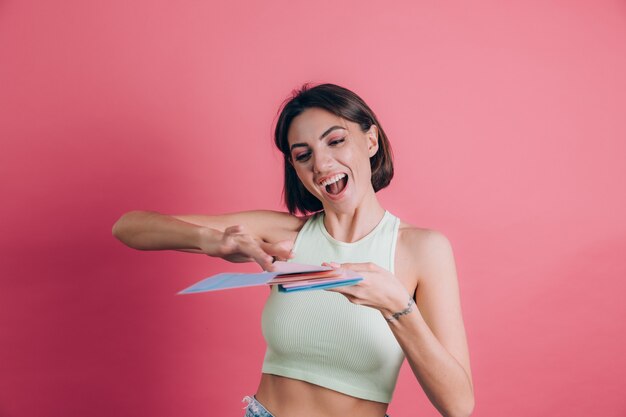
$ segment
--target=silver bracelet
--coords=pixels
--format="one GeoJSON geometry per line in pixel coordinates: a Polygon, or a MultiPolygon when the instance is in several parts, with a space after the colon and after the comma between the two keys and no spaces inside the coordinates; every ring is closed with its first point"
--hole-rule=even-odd
{"type": "Polygon", "coordinates": [[[403,310],[392,314],[392,317],[389,318],[385,317],[383,318],[389,322],[396,320],[398,320],[399,316],[405,315],[413,311],[413,305],[415,304],[414,300],[410,295],[409,297],[409,301],[406,309],[403,310]]]}

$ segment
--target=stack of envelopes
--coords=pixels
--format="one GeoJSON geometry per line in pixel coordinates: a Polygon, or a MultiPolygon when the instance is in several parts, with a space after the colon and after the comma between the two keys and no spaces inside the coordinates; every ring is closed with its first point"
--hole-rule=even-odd
{"type": "Polygon", "coordinates": [[[206,278],[179,292],[178,294],[184,294],[228,289],[253,286],[270,285],[278,285],[279,292],[290,292],[330,288],[355,284],[364,279],[353,271],[342,269],[278,261],[274,263],[275,271],[256,273],[222,273],[206,278]]]}

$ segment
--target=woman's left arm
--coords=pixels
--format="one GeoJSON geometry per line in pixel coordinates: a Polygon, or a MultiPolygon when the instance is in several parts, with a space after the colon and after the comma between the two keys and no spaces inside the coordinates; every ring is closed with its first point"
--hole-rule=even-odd
{"type": "MultiPolygon", "coordinates": [[[[412,311],[388,322],[417,379],[430,400],[444,417],[465,417],[472,414],[474,407],[474,396],[467,342],[462,315],[455,261],[451,245],[444,234],[431,230],[421,245],[420,278],[412,311]]],[[[344,294],[351,302],[376,308],[387,318],[391,318],[392,314],[406,309],[410,297],[404,286],[392,273],[372,264],[342,264],[341,267],[361,272],[365,280],[354,286],[336,288],[332,290],[344,294]]]]}
{"type": "MultiPolygon", "coordinates": [[[[455,261],[451,245],[445,235],[432,230],[424,243],[424,255],[420,266],[421,274],[418,288],[416,292],[414,311],[389,322],[390,327],[403,350],[414,373],[433,405],[445,416],[470,416],[474,408],[474,396],[468,348],[462,315],[455,261]]],[[[407,300],[396,300],[395,307],[382,310],[384,316],[388,318],[395,312],[402,310],[407,307],[407,300]]]]}

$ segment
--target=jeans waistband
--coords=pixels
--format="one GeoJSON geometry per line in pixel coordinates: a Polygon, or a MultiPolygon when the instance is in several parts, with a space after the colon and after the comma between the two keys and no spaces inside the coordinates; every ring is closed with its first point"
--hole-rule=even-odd
{"type": "Polygon", "coordinates": [[[261,403],[257,401],[254,395],[252,396],[245,396],[242,400],[242,402],[247,402],[247,405],[243,408],[247,410],[244,417],[274,417],[261,403]]]}
{"type": "MultiPolygon", "coordinates": [[[[245,417],[274,417],[254,396],[245,396],[242,400],[242,402],[246,402],[248,404],[242,408],[246,409],[245,417]]],[[[390,417],[389,415],[385,414],[385,417],[390,417]]]]}

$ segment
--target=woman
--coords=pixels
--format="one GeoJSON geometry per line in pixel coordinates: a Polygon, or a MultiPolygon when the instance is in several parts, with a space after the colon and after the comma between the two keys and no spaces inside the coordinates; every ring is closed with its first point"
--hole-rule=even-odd
{"type": "Polygon", "coordinates": [[[344,268],[359,272],[364,279],[355,285],[315,291],[281,293],[273,286],[263,311],[262,326],[267,345],[260,384],[255,396],[246,396],[246,416],[309,417],[384,417],[390,402],[402,360],[406,358],[429,399],[443,416],[469,416],[474,408],[473,386],[452,247],[441,232],[414,227],[400,220],[382,207],[375,193],[388,185],[393,176],[391,150],[387,137],[373,112],[355,93],[330,83],[311,87],[305,85],[284,104],[275,128],[275,143],[284,156],[285,181],[284,196],[289,212],[252,211],[212,216],[187,215],[169,216],[151,212],[134,211],[123,215],[113,228],[113,234],[128,246],[144,250],[172,249],[206,254],[235,262],[255,261],[265,270],[271,270],[274,259],[344,268]]]}

